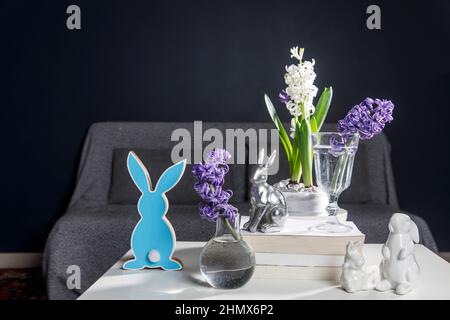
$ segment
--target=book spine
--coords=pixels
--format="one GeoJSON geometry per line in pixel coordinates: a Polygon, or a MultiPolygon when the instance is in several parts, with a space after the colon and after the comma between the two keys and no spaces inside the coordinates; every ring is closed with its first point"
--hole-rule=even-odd
{"type": "Polygon", "coordinates": [[[265,253],[258,252],[255,255],[257,265],[285,266],[296,266],[300,267],[304,266],[309,267],[341,267],[344,262],[344,255],[316,255],[294,254],[265,253]]]}
{"type": "Polygon", "coordinates": [[[298,280],[320,280],[339,281],[342,271],[342,267],[283,267],[261,266],[256,266],[253,277],[259,279],[275,279],[298,280]]]}
{"type": "MultiPolygon", "coordinates": [[[[358,241],[362,244],[364,243],[365,235],[357,235],[359,236],[339,237],[306,237],[302,238],[282,237],[263,238],[262,236],[244,236],[243,239],[253,248],[255,252],[272,253],[297,254],[326,255],[345,255],[347,243],[350,241],[358,241]]],[[[359,250],[363,250],[361,245],[359,250]]]]}

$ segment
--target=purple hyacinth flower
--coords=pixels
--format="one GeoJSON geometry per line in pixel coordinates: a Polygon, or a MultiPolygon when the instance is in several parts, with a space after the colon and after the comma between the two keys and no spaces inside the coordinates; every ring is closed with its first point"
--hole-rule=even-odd
{"type": "Polygon", "coordinates": [[[219,186],[223,185],[224,181],[225,174],[227,173],[229,169],[227,165],[221,165],[210,163],[203,164],[194,164],[192,167],[192,171],[195,178],[199,181],[205,182],[210,184],[214,186],[219,186]]]}
{"type": "Polygon", "coordinates": [[[368,140],[381,133],[385,126],[385,124],[391,122],[393,119],[393,112],[394,106],[392,102],[388,100],[382,100],[378,99],[366,98],[360,104],[353,107],[342,120],[338,121],[337,130],[345,136],[357,133],[360,135],[361,140],[368,140]]]}
{"type": "Polygon", "coordinates": [[[345,149],[345,138],[341,136],[337,135],[335,136],[333,135],[330,139],[330,143],[331,147],[329,151],[329,153],[335,157],[338,157],[344,153],[345,149]]]}
{"type": "Polygon", "coordinates": [[[392,102],[388,100],[384,100],[376,99],[375,102],[375,106],[373,110],[374,115],[373,116],[377,123],[384,124],[391,122],[393,119],[393,115],[392,117],[394,106],[392,102]]]}
{"type": "Polygon", "coordinates": [[[279,94],[279,99],[282,103],[287,104],[291,99],[289,95],[287,94],[286,90],[282,90],[279,94]]]}
{"type": "Polygon", "coordinates": [[[199,206],[199,210],[201,217],[209,221],[216,221],[220,213],[233,222],[238,212],[235,207],[228,203],[233,194],[232,190],[224,190],[223,185],[225,180],[225,176],[230,169],[226,163],[231,157],[230,153],[223,149],[214,149],[209,153],[205,162],[203,163],[192,165],[192,172],[197,181],[194,185],[194,189],[199,195],[202,200],[199,206]]]}
{"type": "Polygon", "coordinates": [[[220,204],[217,206],[216,207],[225,218],[233,222],[234,222],[238,212],[238,209],[232,205],[227,203],[223,204],[220,204]]]}
{"type": "Polygon", "coordinates": [[[199,205],[199,209],[200,215],[203,219],[210,221],[216,221],[219,213],[215,210],[215,206],[211,204],[207,203],[202,203],[199,205]]]}
{"type": "Polygon", "coordinates": [[[226,164],[227,161],[231,158],[231,154],[226,150],[224,149],[220,149],[216,148],[214,149],[208,153],[206,161],[207,163],[226,164]]]}

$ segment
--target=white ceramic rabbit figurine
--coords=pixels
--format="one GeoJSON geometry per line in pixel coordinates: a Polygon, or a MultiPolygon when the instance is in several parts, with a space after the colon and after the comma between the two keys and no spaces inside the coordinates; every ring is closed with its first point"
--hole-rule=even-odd
{"type": "Polygon", "coordinates": [[[382,254],[383,258],[380,266],[381,280],[376,289],[380,291],[386,291],[392,289],[398,294],[405,294],[412,290],[414,284],[420,273],[420,269],[414,254],[415,244],[419,242],[419,233],[416,224],[412,221],[408,215],[400,213],[396,213],[392,215],[389,224],[389,229],[390,233],[386,242],[382,248],[382,254]]]}
{"type": "Polygon", "coordinates": [[[342,288],[346,291],[352,293],[357,291],[374,289],[378,283],[380,278],[379,273],[379,268],[375,266],[364,267],[365,261],[362,254],[360,252],[358,248],[362,246],[362,242],[353,242],[351,241],[347,243],[346,252],[342,269],[342,274],[340,279],[342,288]]]}

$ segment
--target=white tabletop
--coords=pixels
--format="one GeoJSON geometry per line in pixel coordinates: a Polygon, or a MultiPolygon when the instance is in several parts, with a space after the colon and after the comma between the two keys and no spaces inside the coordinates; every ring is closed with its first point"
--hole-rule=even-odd
{"type": "MultiPolygon", "coordinates": [[[[409,299],[450,299],[450,264],[420,244],[416,246],[416,257],[421,269],[421,275],[416,289],[403,297],[390,292],[383,293],[374,291],[359,292],[350,294],[342,290],[336,282],[321,280],[296,280],[264,279],[252,278],[244,287],[233,290],[221,290],[210,287],[203,279],[199,271],[199,255],[204,242],[178,242],[175,256],[183,261],[184,267],[182,271],[165,271],[153,269],[134,271],[120,269],[122,264],[132,256],[130,251],[113,266],[85,292],[78,299],[132,299],[136,300],[147,299],[217,299],[221,300],[232,299],[264,299],[268,300],[285,299],[392,299],[396,300],[409,299]]],[[[364,255],[367,265],[379,264],[381,257],[381,244],[364,244],[364,255]]]]}

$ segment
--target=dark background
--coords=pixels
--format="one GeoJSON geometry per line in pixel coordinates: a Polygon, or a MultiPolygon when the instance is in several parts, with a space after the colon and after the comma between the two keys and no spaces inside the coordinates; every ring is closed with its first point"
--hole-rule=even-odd
{"type": "MultiPolygon", "coordinates": [[[[80,150],[89,125],[98,121],[270,121],[262,100],[264,91],[274,98],[283,87],[283,66],[290,63],[289,48],[295,44],[306,48],[305,59],[316,58],[317,86],[333,85],[336,94],[327,122],[336,122],[352,106],[367,96],[391,99],[396,105],[395,120],[386,130],[393,147],[392,155],[401,208],[422,216],[429,223],[441,250],[450,250],[449,173],[448,142],[450,66],[450,1],[271,1],[124,1],[1,1],[0,5],[1,77],[0,89],[2,153],[0,158],[1,186],[0,252],[41,251],[48,232],[57,218],[63,214],[73,189],[80,150]],[[80,5],[82,13],[82,31],[71,31],[66,28],[66,7],[71,4],[80,5]],[[382,12],[382,30],[371,31],[366,28],[366,7],[378,3],[382,12]]],[[[287,112],[280,112],[287,121],[287,112]]]]}

